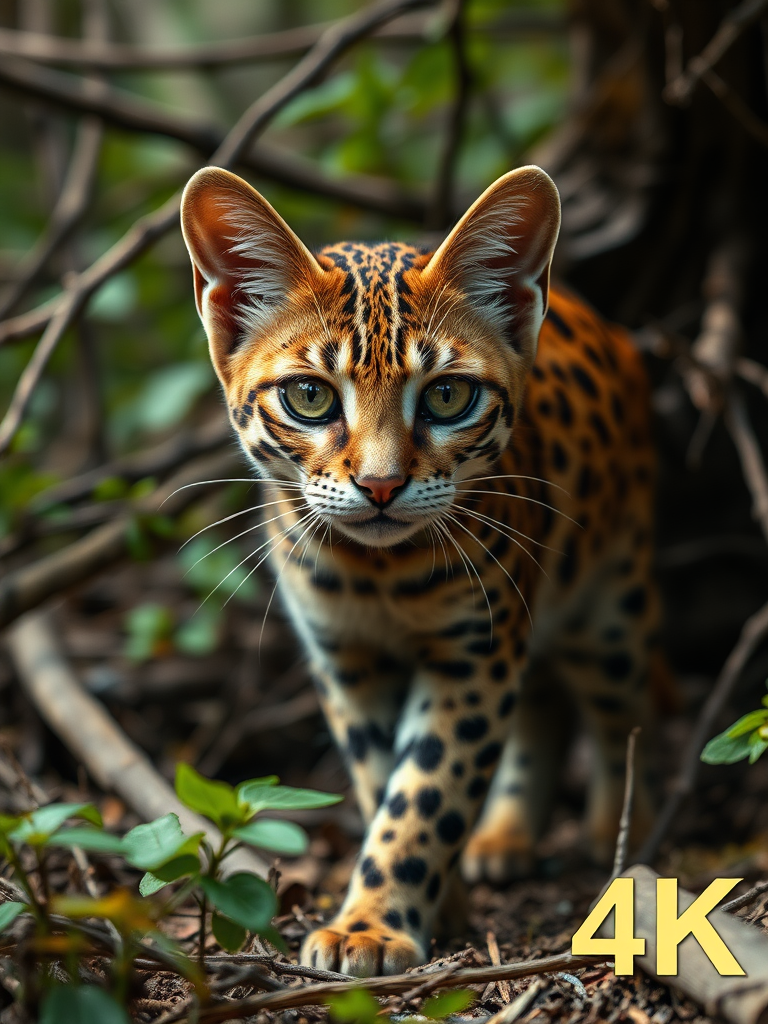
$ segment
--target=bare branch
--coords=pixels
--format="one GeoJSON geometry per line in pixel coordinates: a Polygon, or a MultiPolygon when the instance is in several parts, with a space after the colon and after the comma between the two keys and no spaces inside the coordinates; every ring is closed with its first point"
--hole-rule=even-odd
{"type": "Polygon", "coordinates": [[[768,124],[755,115],[745,102],[722,78],[713,71],[707,70],[702,73],[702,79],[720,101],[752,137],[764,147],[768,147],[768,124]]]}
{"type": "Polygon", "coordinates": [[[725,411],[725,421],[738,452],[744,476],[752,497],[752,515],[759,523],[767,542],[768,540],[768,477],[760,448],[748,418],[745,402],[741,394],[734,387],[729,395],[725,411]]]}
{"type": "MultiPolygon", "coordinates": [[[[26,407],[51,355],[64,333],[96,289],[144,251],[154,241],[176,225],[179,217],[180,193],[169,199],[159,210],[137,222],[129,232],[94,264],[71,281],[18,384],[8,411],[0,427],[0,452],[7,448],[19,425],[26,407]]],[[[399,14],[424,4],[428,0],[387,0],[371,8],[367,8],[334,25],[324,33],[316,45],[296,67],[261,96],[241,117],[212,156],[212,162],[227,167],[236,163],[254,139],[292,98],[314,82],[331,64],[359,39],[399,14]]]]}
{"type": "MultiPolygon", "coordinates": [[[[230,1001],[218,1006],[201,1007],[196,1020],[201,1024],[213,1024],[257,1015],[262,1010],[283,1010],[298,1006],[321,1005],[330,997],[362,988],[377,996],[391,995],[409,991],[426,972],[413,971],[405,974],[312,985],[230,1001]]],[[[577,957],[566,952],[552,956],[510,964],[455,970],[450,967],[435,973],[436,988],[441,984],[440,975],[444,975],[445,986],[454,987],[486,983],[490,981],[507,980],[562,971],[570,971],[605,961],[604,957],[591,956],[577,957]]],[[[185,1016],[174,1019],[180,1024],[189,1024],[192,1018],[185,1016]]],[[[175,1018],[166,1017],[168,1024],[175,1018]]]]}
{"type": "Polygon", "coordinates": [[[739,6],[728,12],[713,37],[701,53],[689,60],[686,70],[666,87],[662,96],[668,103],[683,104],[689,101],[698,82],[702,78],[712,69],[745,30],[761,16],[768,6],[768,0],[744,0],[739,6]]]}
{"type": "Polygon", "coordinates": [[[472,79],[467,55],[465,14],[466,10],[466,0],[452,0],[452,13],[448,31],[453,56],[455,88],[453,104],[450,111],[444,148],[437,175],[434,194],[427,216],[427,226],[433,230],[446,229],[452,220],[454,186],[457,161],[464,132],[472,79]]]}
{"type": "Polygon", "coordinates": [[[762,390],[764,394],[768,397],[768,368],[757,362],[751,359],[742,357],[737,359],[735,369],[737,374],[744,380],[754,385],[762,390]]]}
{"type": "Polygon", "coordinates": [[[3,297],[0,306],[0,318],[5,318],[23,296],[38,280],[51,258],[65,241],[84,215],[91,197],[103,133],[101,119],[89,117],[83,121],[79,128],[64,185],[46,228],[31,251],[20,265],[17,277],[3,297]]]}
{"type": "MultiPolygon", "coordinates": [[[[243,39],[203,44],[180,50],[149,50],[123,45],[99,45],[74,39],[55,37],[37,33],[0,29],[0,57],[21,57],[41,63],[106,71],[173,71],[191,68],[201,68],[300,57],[314,45],[328,26],[321,23],[243,39]]],[[[507,12],[504,17],[487,28],[494,37],[533,33],[563,32],[566,27],[565,18],[558,12],[520,10],[507,12]]],[[[420,14],[407,14],[396,19],[393,24],[379,27],[371,35],[379,43],[417,45],[429,40],[429,18],[420,14]]]]}
{"type": "Polygon", "coordinates": [[[156,515],[161,504],[163,515],[176,516],[197,497],[196,488],[191,488],[172,494],[179,487],[225,473],[239,464],[235,453],[223,454],[218,452],[189,463],[165,484],[137,504],[131,511],[100,527],[64,548],[20,569],[6,573],[0,581],[0,629],[54,595],[80,583],[104,569],[127,554],[132,521],[135,515],[156,515]]]}
{"type": "Polygon", "coordinates": [[[759,883],[745,893],[725,903],[720,905],[719,909],[728,912],[732,913],[753,902],[761,895],[768,891],[768,881],[764,881],[759,883]]]}
{"type": "Polygon", "coordinates": [[[637,862],[650,863],[655,858],[658,848],[678,814],[684,802],[693,792],[700,766],[700,755],[707,740],[711,737],[717,718],[725,705],[748,660],[768,633],[768,603],[748,619],[735,646],[728,657],[713,688],[700,713],[686,748],[680,770],[652,832],[636,858],[637,862]]]}

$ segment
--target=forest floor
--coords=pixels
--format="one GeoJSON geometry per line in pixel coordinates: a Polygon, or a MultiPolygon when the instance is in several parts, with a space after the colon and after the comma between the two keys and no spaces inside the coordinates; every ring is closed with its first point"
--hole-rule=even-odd
{"type": "MultiPolygon", "coordinates": [[[[160,772],[170,778],[179,759],[231,782],[276,772],[285,783],[346,794],[337,807],[292,815],[307,828],[312,841],[305,857],[279,861],[273,874],[280,901],[278,925],[294,961],[305,933],[332,916],[344,895],[363,829],[341,763],[328,735],[295,642],[274,607],[262,632],[263,612],[269,589],[252,601],[229,604],[216,653],[194,658],[180,653],[169,639],[160,638],[146,659],[126,654],[126,613],[140,601],[160,603],[182,618],[190,601],[170,555],[152,562],[128,564],[82,588],[54,610],[54,621],[66,655],[85,687],[101,699],[128,735],[149,753],[160,772]]],[[[499,888],[479,884],[470,890],[467,926],[433,944],[431,961],[471,967],[533,958],[569,951],[571,938],[606,880],[606,871],[591,864],[580,844],[580,818],[589,757],[584,739],[576,737],[552,826],[539,846],[536,876],[499,888]]],[[[738,765],[709,770],[696,798],[680,817],[656,867],[698,893],[716,876],[743,877],[735,896],[768,874],[768,809],[762,796],[768,788],[768,757],[745,772],[738,765]]],[[[636,1024],[710,1020],[692,1003],[638,972],[633,978],[616,978],[608,965],[478,986],[475,1006],[454,1019],[485,1019],[535,983],[536,996],[518,1020],[567,1022],[632,1021],[636,1024]]],[[[116,796],[99,792],[21,692],[10,657],[0,654],[0,754],[11,754],[51,799],[96,801],[108,828],[123,832],[139,820],[116,796]]],[[[680,678],[680,708],[658,724],[654,745],[660,779],[670,778],[709,680],[680,678]]],[[[140,974],[144,985],[131,1007],[135,1021],[161,1021],[188,997],[185,984],[172,974],[155,971],[140,974]]],[[[93,880],[102,893],[122,884],[134,888],[139,876],[111,857],[92,857],[93,880]]],[[[192,904],[167,923],[175,937],[193,954],[197,936],[197,912],[192,904]]],[[[325,1007],[307,1007],[254,1017],[262,1024],[280,1018],[293,1024],[325,1019],[325,1007]]],[[[419,1012],[423,999],[392,996],[382,1004],[394,1018],[419,1012]]],[[[81,883],[64,853],[53,884],[63,891],[77,891],[81,883]]],[[[768,931],[768,893],[738,913],[768,931]]],[[[0,812],[19,809],[8,772],[0,773],[0,812]]],[[[0,1023],[16,1024],[15,1011],[0,984],[0,1023]]],[[[259,989],[242,983],[221,990],[238,999],[259,989]]],[[[267,953],[257,939],[245,951],[267,953]]],[[[280,978],[285,985],[305,985],[307,980],[280,978]]]]}

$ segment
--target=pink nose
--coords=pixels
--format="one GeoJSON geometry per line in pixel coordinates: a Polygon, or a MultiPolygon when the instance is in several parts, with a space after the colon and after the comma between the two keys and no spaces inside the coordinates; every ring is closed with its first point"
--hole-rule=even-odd
{"type": "Polygon", "coordinates": [[[353,480],[357,487],[374,503],[378,505],[385,505],[392,500],[395,496],[407,484],[407,478],[400,476],[393,476],[384,478],[368,477],[353,480]]]}

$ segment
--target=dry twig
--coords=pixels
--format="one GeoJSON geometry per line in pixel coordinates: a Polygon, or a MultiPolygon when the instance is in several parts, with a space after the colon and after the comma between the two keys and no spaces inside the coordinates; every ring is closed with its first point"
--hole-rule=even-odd
{"type": "MultiPolygon", "coordinates": [[[[45,613],[36,612],[26,616],[10,631],[9,644],[23,687],[47,723],[104,790],[116,792],[146,821],[174,811],[178,815],[183,828],[190,833],[203,831],[216,847],[222,842],[219,833],[209,822],[189,810],[180,802],[171,786],[155,769],[145,754],[132,743],[98,701],[84,691],[60,651],[52,624],[45,613]]],[[[268,866],[249,850],[241,849],[233,852],[228,860],[229,870],[248,870],[266,877],[268,866]]]]}
{"type": "Polygon", "coordinates": [[[718,909],[732,913],[754,902],[759,896],[768,891],[768,881],[762,881],[743,894],[723,904],[718,909]]]}
{"type": "Polygon", "coordinates": [[[625,786],[622,810],[616,844],[613,868],[610,881],[622,874],[626,864],[629,835],[631,824],[633,799],[634,794],[635,750],[637,738],[641,730],[638,725],[631,730],[627,740],[626,759],[625,786]]]}
{"type": "Polygon", "coordinates": [[[745,30],[758,19],[768,6],[768,0],[744,0],[739,6],[728,12],[715,34],[701,53],[690,59],[683,74],[668,84],[662,97],[669,103],[683,104],[689,101],[698,82],[723,56],[745,30]]]}

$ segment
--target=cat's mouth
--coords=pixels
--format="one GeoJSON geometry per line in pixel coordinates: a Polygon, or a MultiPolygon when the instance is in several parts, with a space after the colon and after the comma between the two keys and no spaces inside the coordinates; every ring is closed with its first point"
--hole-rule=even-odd
{"type": "Polygon", "coordinates": [[[380,511],[365,520],[336,518],[334,524],[339,530],[351,539],[366,545],[378,547],[388,547],[396,544],[406,539],[418,531],[422,524],[414,521],[395,518],[384,511],[380,511]]]}

